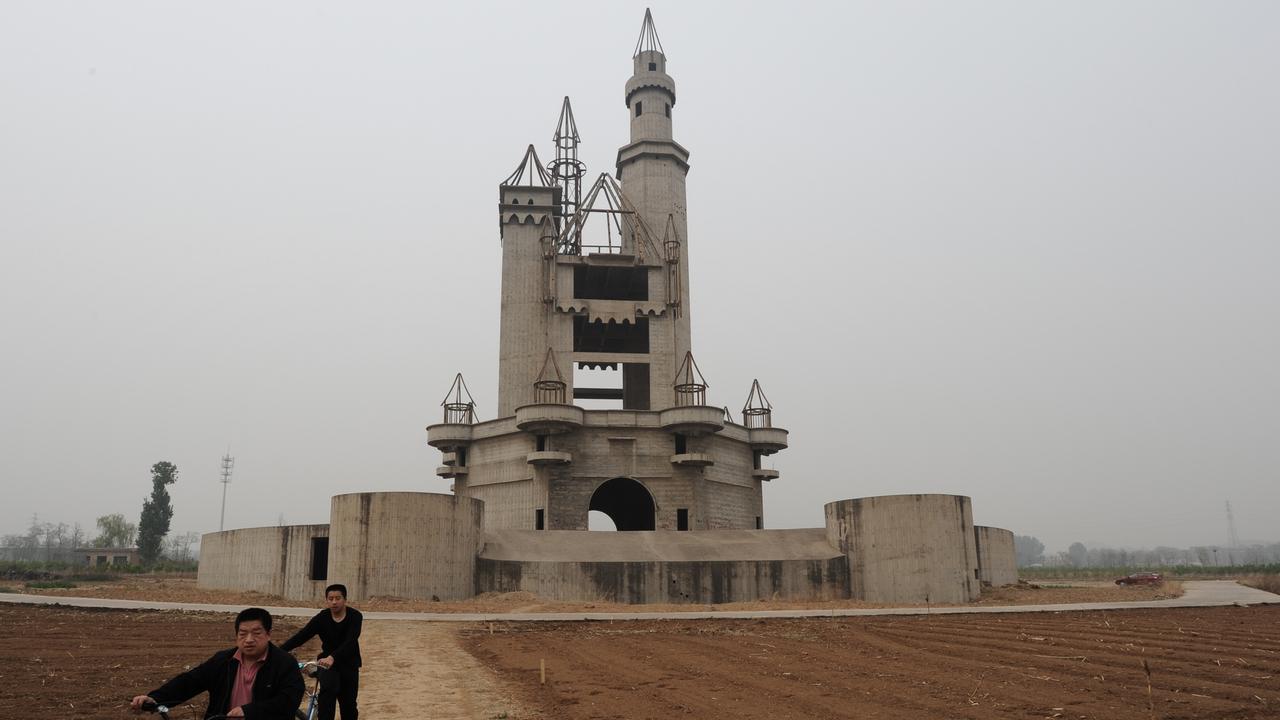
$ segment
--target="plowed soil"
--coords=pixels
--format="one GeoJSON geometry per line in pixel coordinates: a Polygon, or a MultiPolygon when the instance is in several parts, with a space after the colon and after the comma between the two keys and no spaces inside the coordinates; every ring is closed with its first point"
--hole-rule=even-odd
{"type": "Polygon", "coordinates": [[[786,620],[658,621],[504,625],[465,629],[464,641],[483,662],[522,688],[526,705],[554,718],[861,718],[1280,718],[1280,606],[1224,608],[786,620]],[[546,684],[540,684],[540,661],[546,662],[546,684]]]}

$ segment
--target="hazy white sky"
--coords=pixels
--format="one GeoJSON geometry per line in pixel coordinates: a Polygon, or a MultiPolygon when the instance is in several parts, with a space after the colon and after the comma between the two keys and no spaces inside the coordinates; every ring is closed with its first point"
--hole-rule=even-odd
{"type": "MultiPolygon", "coordinates": [[[[679,91],[674,134],[692,153],[688,190],[694,348],[715,403],[738,409],[758,376],[792,440],[765,495],[768,527],[820,526],[825,501],[890,493],[945,492],[972,496],[976,521],[1038,536],[1054,551],[1074,542],[1136,546],[1226,543],[1225,501],[1231,500],[1242,539],[1280,540],[1280,132],[1280,5],[1273,2],[656,3],[652,11],[679,91]]],[[[238,461],[228,503],[228,527],[326,521],[332,493],[373,490],[448,491],[424,435],[455,372],[463,371],[486,420],[496,407],[499,252],[495,189],[533,141],[546,158],[562,95],[572,96],[590,175],[609,169],[629,127],[622,93],[645,5],[621,3],[5,2],[0,7],[0,533],[21,531],[32,516],[87,525],[109,511],[138,516],[154,461],[177,463],[175,531],[211,531],[219,522],[219,458],[229,446],[238,461]]]]}

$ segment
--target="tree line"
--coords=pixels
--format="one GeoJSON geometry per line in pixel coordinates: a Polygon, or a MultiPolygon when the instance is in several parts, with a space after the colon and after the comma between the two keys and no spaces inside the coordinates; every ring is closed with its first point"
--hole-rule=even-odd
{"type": "Polygon", "coordinates": [[[1235,547],[1213,546],[1195,546],[1184,548],[1161,546],[1149,549],[1133,549],[1102,547],[1089,548],[1080,542],[1072,543],[1066,551],[1046,554],[1044,545],[1035,536],[1015,536],[1015,554],[1019,568],[1040,565],[1052,567],[1091,568],[1196,566],[1212,567],[1223,566],[1260,566],[1280,563],[1280,543],[1256,544],[1235,547]]]}
{"type": "Polygon", "coordinates": [[[75,551],[81,548],[130,548],[136,544],[142,565],[153,565],[162,559],[183,562],[192,562],[200,534],[191,532],[169,536],[173,509],[167,488],[178,480],[178,467],[170,462],[160,461],[151,467],[152,493],[144,499],[139,521],[133,524],[121,513],[103,515],[96,519],[97,534],[90,539],[80,524],[43,522],[34,514],[25,534],[5,534],[0,542],[8,560],[41,562],[73,562],[79,559],[75,551]]]}

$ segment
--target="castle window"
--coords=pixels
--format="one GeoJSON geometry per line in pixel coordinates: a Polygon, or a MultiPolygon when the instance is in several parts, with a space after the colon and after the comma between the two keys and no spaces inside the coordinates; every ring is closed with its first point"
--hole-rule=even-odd
{"type": "Polygon", "coordinates": [[[668,102],[665,105],[665,114],[667,118],[671,118],[671,106],[668,102]]]}
{"type": "Polygon", "coordinates": [[[675,454],[683,454],[687,453],[687,440],[685,435],[677,433],[674,436],[674,450],[675,454]]]}
{"type": "Polygon", "coordinates": [[[530,205],[534,204],[534,202],[533,198],[530,198],[527,202],[528,205],[530,205]]]}
{"type": "Polygon", "coordinates": [[[689,530],[689,526],[688,509],[684,508],[677,508],[677,530],[681,531],[685,531],[689,530]]]}
{"type": "Polygon", "coordinates": [[[649,353],[649,324],[647,318],[636,318],[633,322],[627,323],[606,322],[601,321],[589,322],[586,316],[574,316],[574,352],[620,353],[649,353]]]}
{"type": "Polygon", "coordinates": [[[536,509],[535,524],[535,530],[545,530],[545,509],[540,508],[536,509]]]}
{"type": "Polygon", "coordinates": [[[756,516],[755,521],[757,531],[758,530],[763,529],[763,522],[761,516],[756,516]]]}
{"type": "Polygon", "coordinates": [[[637,101],[635,105],[635,116],[638,117],[642,114],[642,102],[637,101]]]}
{"type": "Polygon", "coordinates": [[[547,435],[537,435],[535,438],[535,451],[540,452],[546,451],[547,447],[547,435]]]}
{"type": "Polygon", "coordinates": [[[580,299],[621,300],[648,301],[648,271],[645,267],[634,266],[579,265],[574,267],[574,280],[573,297],[580,299]]]}
{"type": "Polygon", "coordinates": [[[657,70],[657,66],[655,62],[652,62],[648,63],[648,70],[651,71],[655,71],[657,70]]]}

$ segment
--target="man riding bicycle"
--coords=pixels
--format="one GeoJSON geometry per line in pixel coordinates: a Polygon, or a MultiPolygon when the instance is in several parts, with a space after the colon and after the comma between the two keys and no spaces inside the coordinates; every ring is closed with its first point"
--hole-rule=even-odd
{"type": "Polygon", "coordinates": [[[131,699],[131,708],[137,713],[147,705],[178,705],[203,692],[209,692],[209,702],[204,717],[209,718],[216,716],[241,717],[251,720],[292,720],[305,688],[295,659],[271,643],[272,616],[263,608],[248,608],[238,613],[235,623],[235,647],[220,651],[200,665],[177,676],[157,689],[131,699]]]}

